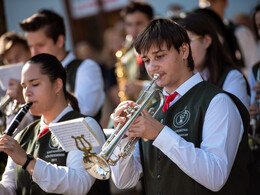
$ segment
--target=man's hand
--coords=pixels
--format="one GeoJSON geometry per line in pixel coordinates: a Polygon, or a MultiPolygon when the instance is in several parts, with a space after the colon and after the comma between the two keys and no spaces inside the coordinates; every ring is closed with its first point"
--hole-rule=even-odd
{"type": "Polygon", "coordinates": [[[127,136],[132,137],[140,137],[152,140],[156,139],[156,138],[164,127],[164,125],[159,122],[152,117],[147,110],[143,110],[142,115],[139,116],[132,124],[126,133],[127,136]]]}

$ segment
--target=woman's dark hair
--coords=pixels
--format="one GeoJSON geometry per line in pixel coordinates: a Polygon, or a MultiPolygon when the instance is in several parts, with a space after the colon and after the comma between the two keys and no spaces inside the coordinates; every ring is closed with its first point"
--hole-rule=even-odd
{"type": "MultiPolygon", "coordinates": [[[[137,38],[135,42],[135,48],[136,50],[139,54],[143,52],[148,52],[152,45],[154,44],[158,46],[160,49],[166,42],[167,49],[170,50],[172,46],[179,52],[181,51],[179,50],[183,43],[191,44],[190,43],[190,41],[186,31],[180,25],[173,21],[169,19],[163,18],[159,18],[161,19],[155,19],[151,21],[151,22],[145,29],[137,38]]],[[[192,71],[194,68],[194,63],[192,57],[190,45],[189,46],[188,66],[192,71]]]]}
{"type": "Polygon", "coordinates": [[[73,109],[79,112],[80,112],[77,99],[71,93],[66,90],[66,72],[59,60],[54,56],[49,54],[42,53],[34,56],[32,58],[31,57],[27,63],[34,64],[40,64],[40,72],[45,75],[47,75],[52,83],[57,79],[59,78],[62,79],[63,85],[63,91],[66,99],[71,105],[73,109]]]}
{"type": "Polygon", "coordinates": [[[258,32],[258,28],[257,28],[255,19],[256,13],[260,11],[260,4],[258,4],[254,9],[252,16],[253,24],[256,36],[259,41],[260,37],[258,32]]]}
{"type": "Polygon", "coordinates": [[[225,67],[229,67],[236,68],[231,58],[225,53],[222,45],[220,42],[217,34],[214,27],[210,23],[204,15],[199,13],[189,13],[185,18],[180,20],[179,24],[183,26],[186,30],[201,36],[204,37],[205,35],[209,35],[210,36],[212,40],[211,44],[207,49],[206,58],[203,65],[204,67],[208,67],[210,75],[210,78],[207,80],[211,83],[217,85],[222,73],[223,72],[225,67]]]}

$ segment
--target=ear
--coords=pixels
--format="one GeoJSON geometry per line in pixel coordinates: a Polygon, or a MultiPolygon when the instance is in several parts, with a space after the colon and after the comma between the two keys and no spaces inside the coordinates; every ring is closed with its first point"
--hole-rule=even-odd
{"type": "Polygon", "coordinates": [[[203,38],[203,42],[206,48],[207,48],[211,45],[212,41],[212,39],[207,33],[203,38]]]}
{"type": "Polygon", "coordinates": [[[63,48],[65,43],[65,36],[63,35],[59,35],[56,43],[59,48],[63,48]]]}
{"type": "Polygon", "coordinates": [[[58,94],[61,90],[62,92],[63,86],[63,82],[61,78],[57,78],[55,82],[55,93],[58,94]]]}
{"type": "Polygon", "coordinates": [[[189,44],[187,43],[183,43],[181,47],[180,48],[180,52],[183,56],[183,59],[187,59],[189,55],[189,44]]]}

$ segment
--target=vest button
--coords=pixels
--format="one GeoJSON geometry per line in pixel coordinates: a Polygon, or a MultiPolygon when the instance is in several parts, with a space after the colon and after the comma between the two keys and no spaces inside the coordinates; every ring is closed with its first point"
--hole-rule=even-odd
{"type": "Polygon", "coordinates": [[[158,181],[161,177],[161,175],[159,173],[157,176],[158,181]]]}
{"type": "Polygon", "coordinates": [[[162,156],[160,155],[158,155],[157,159],[160,160],[161,160],[162,156]]]}
{"type": "Polygon", "coordinates": [[[157,195],[161,195],[163,193],[158,192],[157,195]]]}

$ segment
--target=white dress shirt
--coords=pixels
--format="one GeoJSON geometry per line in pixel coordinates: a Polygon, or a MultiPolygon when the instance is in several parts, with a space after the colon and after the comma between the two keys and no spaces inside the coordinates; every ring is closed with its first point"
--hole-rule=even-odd
{"type": "MultiPolygon", "coordinates": [[[[218,191],[225,183],[228,177],[235,159],[239,144],[242,138],[243,132],[243,123],[239,111],[229,96],[223,93],[220,93],[214,97],[210,103],[205,116],[202,132],[202,141],[199,148],[196,148],[193,143],[188,142],[177,134],[167,126],[165,126],[153,142],[153,145],[162,151],[174,163],[184,172],[199,183],[212,191],[218,191]]],[[[116,166],[111,166],[112,172],[112,178],[115,184],[119,188],[129,188],[135,186],[142,174],[142,168],[140,158],[138,142],[132,156],[130,156],[125,159],[120,159],[116,166]]],[[[198,73],[185,82],[176,90],[179,94],[170,105],[171,106],[189,90],[203,80],[198,73]]]]}
{"type": "MultiPolygon", "coordinates": [[[[104,102],[105,98],[104,83],[101,70],[98,64],[94,61],[90,59],[87,59],[82,62],[77,71],[76,76],[75,86],[74,93],[78,101],[80,110],[82,114],[93,116],[95,116],[101,108],[104,102]]],[[[71,52],[69,52],[62,62],[63,67],[66,67],[72,60],[76,59],[75,55],[71,52]]]]}
{"type": "Polygon", "coordinates": [[[249,79],[250,69],[252,69],[253,65],[254,65],[260,60],[260,56],[258,52],[258,48],[257,43],[254,37],[254,35],[246,26],[240,25],[237,28],[236,26],[234,33],[236,37],[239,47],[241,51],[245,66],[246,67],[242,68],[243,72],[247,79],[249,79]]]}
{"type": "Polygon", "coordinates": [[[248,80],[250,88],[251,93],[250,104],[256,104],[255,95],[256,97],[256,91],[253,91],[252,89],[255,85],[256,87],[257,82],[252,70],[252,69],[250,70],[249,81],[248,80]]]}
{"type": "MultiPolygon", "coordinates": [[[[242,73],[237,70],[231,70],[227,75],[222,87],[222,90],[226,91],[236,96],[244,105],[247,109],[248,111],[249,109],[250,101],[250,97],[247,92],[247,84],[245,78],[244,78],[242,73]]],[[[203,79],[207,81],[209,77],[209,72],[207,68],[205,68],[201,73],[203,79]]]]}
{"type": "MultiPolygon", "coordinates": [[[[69,151],[66,160],[66,166],[58,166],[42,160],[37,157],[36,162],[32,176],[33,181],[37,183],[45,192],[54,193],[70,195],[78,194],[76,195],[85,194],[88,192],[95,181],[95,178],[88,174],[83,165],[82,160],[83,152],[79,150],[69,151]]],[[[13,160],[8,156],[8,162],[1,182],[0,183],[0,195],[9,195],[16,194],[15,189],[15,164],[13,160]]],[[[105,138],[99,125],[93,118],[89,124],[95,132],[99,139],[101,140],[102,144],[105,142],[105,138]]],[[[63,110],[57,118],[50,123],[55,123],[63,116],[68,112],[73,110],[70,105],[63,110]]],[[[97,147],[93,147],[93,152],[99,153],[101,149],[101,145],[97,147]]],[[[41,119],[41,130],[45,125],[41,119]]]]}

